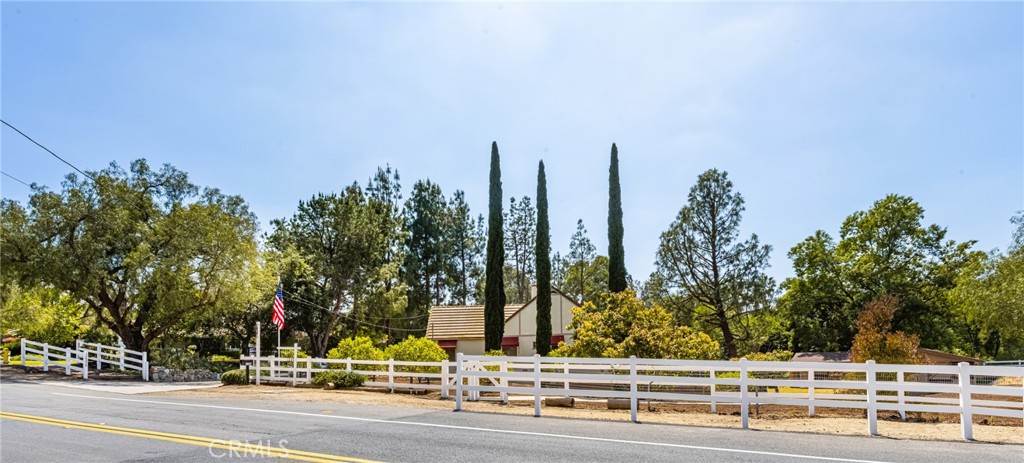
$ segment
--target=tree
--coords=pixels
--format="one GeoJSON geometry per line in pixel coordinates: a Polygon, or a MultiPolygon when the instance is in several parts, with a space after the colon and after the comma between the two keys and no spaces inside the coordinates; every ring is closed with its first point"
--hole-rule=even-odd
{"type": "Polygon", "coordinates": [[[944,349],[956,348],[956,332],[962,326],[951,311],[949,294],[962,278],[985,254],[970,250],[974,241],[959,243],[946,239],[946,230],[938,225],[922,225],[924,209],[910,197],[889,195],[873,204],[871,209],[853,213],[841,225],[838,243],[827,233],[820,230],[792,248],[789,253],[796,275],[782,283],[785,291],[778,305],[789,320],[794,350],[846,350],[852,346],[856,318],[868,302],[887,294],[899,296],[899,306],[894,315],[893,326],[905,333],[919,335],[922,346],[944,349]]]}
{"type": "Polygon", "coordinates": [[[505,247],[507,251],[507,264],[511,270],[507,283],[509,296],[508,303],[524,303],[530,300],[530,288],[535,276],[535,265],[536,261],[535,252],[537,236],[537,220],[536,211],[529,197],[524,196],[517,202],[515,198],[511,198],[509,211],[504,222],[509,226],[505,238],[505,247]]]}
{"type": "Polygon", "coordinates": [[[892,332],[892,323],[894,315],[899,306],[899,298],[891,295],[884,295],[868,303],[858,317],[856,324],[858,330],[853,342],[851,350],[851,361],[855,363],[863,363],[870,360],[885,364],[921,364],[925,361],[918,353],[919,340],[917,336],[906,334],[900,331],[892,332]]]}
{"type": "Polygon", "coordinates": [[[630,289],[619,293],[602,293],[597,303],[589,302],[573,309],[573,319],[570,326],[574,333],[573,345],[563,344],[551,352],[551,356],[624,358],[633,355],[641,358],[712,359],[720,358],[720,346],[705,333],[693,332],[690,328],[675,326],[672,316],[661,306],[643,304],[630,289]]]}
{"type": "Polygon", "coordinates": [[[255,257],[257,220],[241,197],[225,195],[213,188],[200,189],[189,181],[186,174],[167,164],[156,172],[143,160],[135,160],[127,173],[115,164],[84,179],[69,174],[59,194],[36,187],[25,210],[16,202],[4,201],[0,209],[2,260],[0,266],[7,267],[22,280],[42,283],[84,302],[101,323],[116,333],[130,349],[147,351],[151,343],[186,318],[214,308],[232,274],[255,257]]]}
{"type": "Polygon", "coordinates": [[[88,307],[65,292],[59,291],[51,287],[38,287],[22,289],[15,284],[11,284],[5,288],[0,332],[4,335],[15,333],[20,337],[43,343],[59,346],[70,346],[77,339],[86,334],[88,327],[85,318],[88,307]]]}
{"type": "Polygon", "coordinates": [[[445,199],[439,186],[427,180],[416,182],[406,206],[407,224],[406,254],[404,272],[405,281],[408,288],[408,311],[412,314],[425,314],[430,306],[442,304],[453,282],[449,281],[449,277],[454,273],[454,247],[449,235],[452,217],[445,199]]]}
{"type": "Polygon", "coordinates": [[[266,322],[271,319],[272,305],[277,283],[278,264],[283,258],[271,250],[265,250],[260,253],[258,258],[248,262],[234,274],[214,309],[199,319],[189,332],[194,333],[198,331],[213,335],[226,330],[230,338],[229,344],[244,350],[256,337],[256,322],[266,322]]]}
{"type": "Polygon", "coordinates": [[[680,211],[676,219],[662,235],[657,257],[656,268],[666,290],[676,295],[681,303],[677,310],[684,313],[684,318],[711,321],[720,333],[728,358],[737,357],[737,345],[742,336],[735,328],[744,318],[757,311],[771,308],[775,282],[763,271],[767,268],[771,247],[759,243],[756,234],[744,241],[740,241],[739,230],[744,203],[742,196],[733,191],[733,185],[726,173],[713,169],[702,173],[688,194],[688,203],[680,211]]]}
{"type": "Polygon", "coordinates": [[[550,232],[548,218],[548,208],[546,184],[546,176],[543,161],[540,161],[538,169],[537,192],[537,212],[536,249],[537,301],[536,330],[536,348],[538,355],[546,356],[551,349],[551,337],[552,333],[551,320],[551,313],[552,301],[550,296],[551,290],[550,232]]]}
{"type": "Polygon", "coordinates": [[[482,214],[473,219],[468,205],[465,201],[464,194],[461,190],[456,190],[448,208],[452,216],[451,224],[447,231],[454,250],[450,267],[452,273],[450,277],[454,284],[451,291],[450,299],[453,304],[467,305],[471,298],[478,303],[484,301],[477,289],[483,279],[484,269],[483,265],[486,240],[486,233],[484,229],[484,219],[482,214]]]}
{"type": "MultiPolygon", "coordinates": [[[[570,249],[567,256],[568,264],[567,274],[572,274],[572,276],[568,275],[562,287],[569,295],[581,302],[592,299],[587,297],[602,292],[603,288],[594,292],[588,291],[587,284],[590,268],[597,257],[596,248],[587,235],[587,230],[580,218],[577,223],[577,228],[570,240],[570,249]]],[[[609,278],[606,273],[600,283],[601,287],[605,285],[609,278]]],[[[605,264],[605,274],[609,266],[605,264]]]]}
{"type": "Polygon", "coordinates": [[[315,356],[323,357],[344,318],[346,329],[351,333],[373,331],[394,316],[404,314],[406,287],[396,281],[402,257],[396,251],[405,235],[400,230],[400,219],[391,204],[374,194],[365,194],[358,184],[354,183],[339,194],[318,194],[309,200],[300,202],[297,211],[291,218],[273,221],[274,230],[269,239],[271,246],[288,257],[281,263],[287,303],[289,297],[297,302],[286,307],[297,328],[306,333],[315,356]]]}
{"type": "Polygon", "coordinates": [[[973,355],[983,354],[998,359],[1016,359],[1024,357],[1024,213],[1018,213],[1011,221],[1018,225],[1011,245],[1006,253],[995,251],[963,273],[957,286],[951,293],[952,305],[963,329],[963,333],[970,347],[969,352],[973,355]]]}
{"type": "Polygon", "coordinates": [[[486,270],[485,303],[485,350],[491,350],[500,349],[504,331],[504,308],[506,301],[503,270],[505,261],[503,227],[501,174],[500,169],[500,160],[497,145],[493,141],[491,150],[490,173],[490,184],[486,270]]]}
{"type": "Polygon", "coordinates": [[[611,158],[609,172],[609,201],[608,224],[609,252],[609,292],[620,292],[628,288],[624,254],[623,237],[624,232],[623,225],[623,216],[619,175],[619,168],[617,148],[614,142],[611,149],[611,158]]]}

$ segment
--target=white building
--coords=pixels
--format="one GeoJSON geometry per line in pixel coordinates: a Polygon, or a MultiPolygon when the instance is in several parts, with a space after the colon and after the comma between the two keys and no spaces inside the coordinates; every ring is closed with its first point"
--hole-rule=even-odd
{"type": "MultiPolygon", "coordinates": [[[[453,357],[459,352],[470,355],[481,355],[485,352],[484,345],[484,305],[472,306],[440,306],[431,308],[426,331],[426,337],[435,341],[453,357]]],[[[505,326],[501,349],[508,355],[532,355],[536,353],[536,288],[533,287],[534,298],[522,305],[510,305],[505,307],[505,326]]],[[[560,342],[572,343],[572,332],[567,328],[572,318],[571,309],[579,305],[557,289],[552,288],[550,296],[552,301],[551,312],[552,349],[560,342]]]]}

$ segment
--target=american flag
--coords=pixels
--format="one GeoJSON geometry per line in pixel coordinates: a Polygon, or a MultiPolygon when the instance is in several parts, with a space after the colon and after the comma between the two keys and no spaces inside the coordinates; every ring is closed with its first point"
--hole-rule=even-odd
{"type": "Polygon", "coordinates": [[[284,315],[283,290],[280,283],[279,283],[274,300],[273,307],[272,323],[276,325],[280,331],[283,329],[285,324],[284,315]]]}

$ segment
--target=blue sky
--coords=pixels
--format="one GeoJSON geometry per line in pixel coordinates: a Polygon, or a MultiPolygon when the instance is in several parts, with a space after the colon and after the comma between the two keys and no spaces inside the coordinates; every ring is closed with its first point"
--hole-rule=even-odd
{"type": "MultiPolygon", "coordinates": [[[[640,280],[651,272],[660,234],[673,220],[698,174],[709,168],[725,169],[747,201],[742,229],[774,247],[770,273],[780,280],[792,274],[787,250],[819,228],[835,235],[843,218],[892,192],[912,196],[926,209],[926,221],[948,227],[951,239],[977,239],[979,249],[1005,248],[1013,230],[1008,218],[1024,207],[1024,13],[1023,3],[596,4],[124,3],[3,3],[0,53],[0,113],[7,120],[81,168],[94,169],[144,156],[153,164],[170,163],[190,173],[193,181],[244,196],[265,226],[271,219],[290,215],[299,200],[369,177],[379,164],[399,168],[406,192],[416,179],[431,178],[448,193],[462,188],[475,212],[486,211],[489,145],[495,139],[501,151],[505,197],[534,196],[537,161],[546,163],[554,249],[565,251],[578,218],[582,218],[602,253],[606,252],[607,163],[612,141],[620,150],[628,271],[640,280]]],[[[2,170],[22,180],[55,187],[70,169],[4,127],[2,134],[2,170]]],[[[3,177],[2,196],[24,201],[29,189],[3,177]]]]}

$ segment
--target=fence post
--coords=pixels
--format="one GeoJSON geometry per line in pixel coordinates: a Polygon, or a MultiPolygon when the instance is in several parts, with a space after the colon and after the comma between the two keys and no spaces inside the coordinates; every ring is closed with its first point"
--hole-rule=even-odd
{"type": "MultiPolygon", "coordinates": [[[[43,344],[43,355],[44,371],[49,371],[49,344],[43,344]]],[[[65,357],[66,361],[70,362],[70,356],[68,353],[65,357]]]]}
{"type": "Polygon", "coordinates": [[[867,410],[869,429],[869,433],[872,437],[878,435],[877,426],[877,408],[876,383],[875,360],[868,360],[866,363],[867,400],[867,410]]]}
{"type": "Polygon", "coordinates": [[[539,354],[534,354],[534,407],[535,417],[541,416],[541,397],[540,358],[539,354]]]}
{"type": "Polygon", "coordinates": [[[307,357],[306,372],[306,378],[307,382],[312,383],[312,359],[309,357],[307,357]]]}
{"type": "Polygon", "coordinates": [[[638,403],[637,380],[637,364],[635,355],[630,357],[630,398],[631,420],[634,422],[638,422],[638,403]]]}
{"type": "Polygon", "coordinates": [[[498,386],[502,387],[500,394],[500,399],[501,403],[506,404],[508,403],[508,396],[506,388],[508,384],[504,374],[508,371],[507,362],[501,362],[499,366],[500,377],[498,386]]]}
{"type": "Polygon", "coordinates": [[[124,345],[120,343],[119,348],[119,366],[122,371],[126,370],[125,369],[125,358],[124,345]]]}
{"type": "Polygon", "coordinates": [[[96,347],[96,367],[97,371],[101,370],[102,368],[102,363],[103,350],[101,346],[103,345],[99,344],[96,344],[95,349],[96,347]]]}
{"type": "Polygon", "coordinates": [[[717,413],[716,401],[714,397],[716,392],[715,375],[715,370],[710,368],[709,373],[709,377],[711,380],[710,389],[710,393],[711,413],[717,413]]]}
{"type": "Polygon", "coordinates": [[[296,383],[295,379],[297,375],[297,360],[298,344],[294,342],[292,351],[293,353],[293,361],[291,367],[290,375],[292,379],[291,386],[294,387],[296,383]]]}
{"type": "Polygon", "coordinates": [[[350,357],[346,358],[346,372],[352,372],[352,359],[353,358],[350,357]]]}
{"type": "Polygon", "coordinates": [[[441,363],[441,387],[440,392],[442,400],[449,398],[449,383],[448,379],[449,373],[449,362],[447,359],[443,359],[441,363]]]}
{"type": "Polygon", "coordinates": [[[27,356],[26,347],[26,342],[25,338],[21,339],[20,362],[21,366],[24,367],[26,366],[26,354],[27,356]]]}
{"type": "Polygon", "coordinates": [[[83,379],[88,379],[89,369],[89,364],[87,355],[86,354],[86,358],[82,363],[82,375],[83,379]]]}
{"type": "Polygon", "coordinates": [[[455,411],[461,411],[462,409],[463,392],[462,379],[462,375],[463,353],[457,353],[456,370],[456,406],[455,411]]]}
{"type": "Polygon", "coordinates": [[[389,357],[388,364],[388,386],[389,392],[394,392],[394,359],[389,357]]]}
{"type": "Polygon", "coordinates": [[[70,377],[71,373],[71,365],[72,367],[71,353],[70,349],[69,349],[65,351],[65,375],[70,377]]]}
{"type": "Polygon", "coordinates": [[[898,400],[898,412],[900,415],[902,421],[906,421],[906,412],[904,404],[904,392],[903,388],[904,384],[904,372],[900,370],[897,374],[897,378],[898,388],[897,392],[898,400]]]}
{"type": "Polygon", "coordinates": [[[740,358],[740,388],[741,410],[741,425],[742,429],[749,429],[749,409],[747,385],[747,358],[740,358]]]}
{"type": "Polygon", "coordinates": [[[808,410],[809,416],[813,417],[815,414],[814,397],[815,393],[815,389],[813,385],[813,381],[815,380],[815,374],[814,369],[808,369],[808,380],[812,383],[808,388],[809,405],[808,410]]]}
{"type": "Polygon", "coordinates": [[[564,397],[569,399],[570,395],[570,381],[568,380],[569,370],[569,363],[565,362],[563,365],[563,374],[566,375],[566,379],[564,382],[564,388],[565,392],[564,397]]]}
{"type": "Polygon", "coordinates": [[[150,371],[148,361],[148,352],[142,351],[142,375],[144,381],[149,381],[149,377],[150,371]]]}
{"type": "Polygon", "coordinates": [[[969,369],[971,365],[967,362],[960,362],[959,367],[960,390],[961,422],[962,435],[965,440],[973,440],[972,421],[971,389],[969,369]]]}

